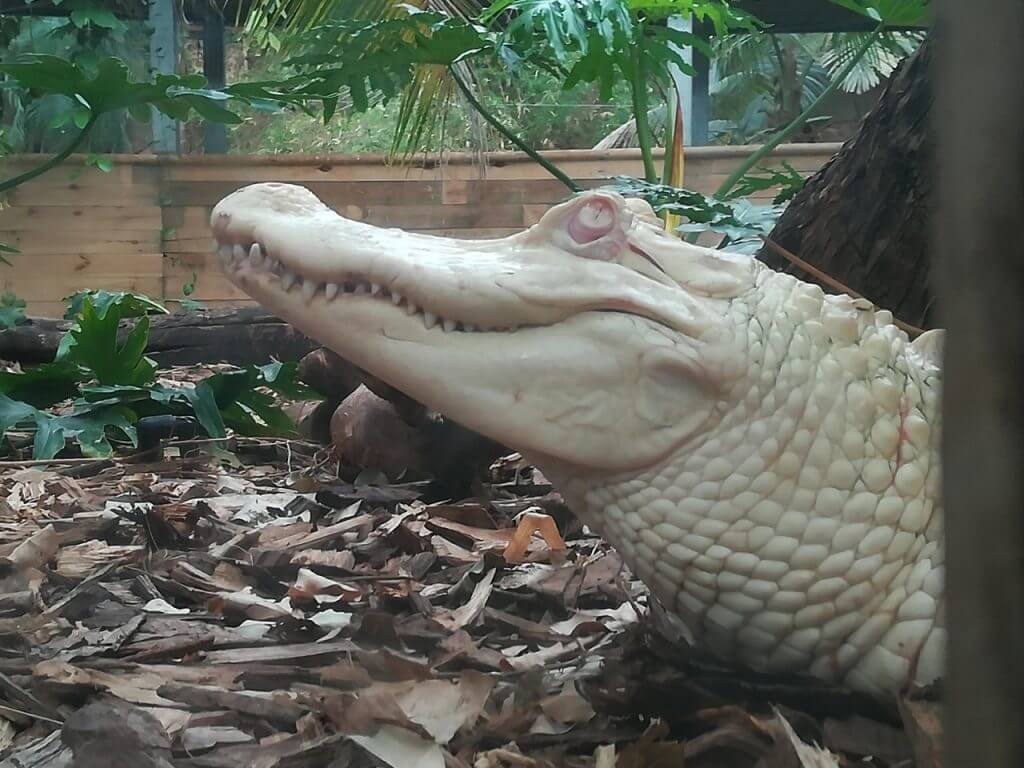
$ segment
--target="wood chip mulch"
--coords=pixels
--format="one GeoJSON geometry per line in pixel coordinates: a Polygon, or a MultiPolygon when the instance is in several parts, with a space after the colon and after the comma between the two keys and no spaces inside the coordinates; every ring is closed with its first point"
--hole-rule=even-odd
{"type": "Polygon", "coordinates": [[[297,441],[240,440],[169,445],[151,462],[100,460],[33,467],[0,465],[0,768],[107,767],[284,768],[357,766],[515,768],[556,766],[730,768],[904,767],[941,765],[936,704],[925,698],[906,700],[894,711],[844,692],[803,682],[757,678],[690,653],[612,549],[575,519],[543,477],[511,456],[495,464],[479,498],[427,503],[426,484],[344,484],[321,447],[297,441]]]}

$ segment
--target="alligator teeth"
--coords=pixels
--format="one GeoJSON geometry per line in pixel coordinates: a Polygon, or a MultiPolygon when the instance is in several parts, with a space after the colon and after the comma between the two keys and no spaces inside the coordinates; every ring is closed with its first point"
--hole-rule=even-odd
{"type": "Polygon", "coordinates": [[[257,268],[262,266],[264,260],[262,251],[260,245],[257,243],[253,243],[249,251],[249,260],[251,265],[257,268]]]}
{"type": "Polygon", "coordinates": [[[309,279],[305,279],[302,285],[302,293],[303,297],[307,302],[311,301],[317,291],[318,285],[317,283],[309,279]]]}
{"type": "Polygon", "coordinates": [[[245,248],[241,245],[235,244],[232,249],[232,253],[234,262],[241,263],[246,257],[247,253],[245,248]]]}
{"type": "Polygon", "coordinates": [[[380,285],[376,283],[370,282],[370,291],[371,295],[378,295],[382,289],[380,285]]]}
{"type": "Polygon", "coordinates": [[[339,285],[336,283],[327,283],[324,290],[326,299],[329,301],[334,300],[337,296],[339,292],[339,285]]]}
{"type": "Polygon", "coordinates": [[[282,287],[285,292],[289,291],[295,284],[297,280],[297,275],[289,269],[284,269],[284,270],[281,276],[281,281],[282,287]]]}
{"type": "Polygon", "coordinates": [[[391,300],[394,305],[397,306],[402,303],[403,297],[399,293],[395,292],[391,294],[391,300]]]}
{"type": "Polygon", "coordinates": [[[364,283],[360,283],[355,286],[354,293],[358,295],[367,293],[368,288],[364,283]]]}
{"type": "Polygon", "coordinates": [[[418,309],[416,305],[413,302],[409,301],[406,307],[406,312],[408,315],[412,315],[416,313],[418,309]]]}
{"type": "Polygon", "coordinates": [[[222,266],[226,266],[230,263],[232,256],[232,246],[225,244],[219,246],[217,253],[218,253],[218,258],[222,266]]]}
{"type": "Polygon", "coordinates": [[[443,319],[442,324],[443,330],[446,332],[451,332],[455,330],[457,325],[456,321],[448,319],[443,319]]]}
{"type": "Polygon", "coordinates": [[[430,312],[424,312],[423,317],[425,327],[428,329],[432,328],[437,322],[437,316],[430,312]]]}

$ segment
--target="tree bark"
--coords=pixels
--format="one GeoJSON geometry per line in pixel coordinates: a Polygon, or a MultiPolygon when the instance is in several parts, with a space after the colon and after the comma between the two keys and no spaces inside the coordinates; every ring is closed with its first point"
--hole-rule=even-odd
{"type": "Polygon", "coordinates": [[[940,0],[936,22],[936,126],[938,137],[938,210],[935,219],[936,275],[941,301],[941,320],[948,329],[945,354],[943,464],[946,522],[948,621],[950,636],[946,715],[947,765],[992,768],[1024,765],[1024,520],[1024,399],[1020,396],[1024,370],[1024,324],[1019,316],[1024,282],[1019,233],[1024,204],[1024,92],[1019,77],[1024,64],[1024,5],[1017,0],[940,0]]]}
{"type": "MultiPolygon", "coordinates": [[[[295,362],[317,346],[287,323],[258,307],[248,307],[240,309],[222,309],[197,312],[152,316],[147,353],[162,366],[222,362],[241,366],[267,363],[272,359],[295,362]]],[[[39,364],[53,359],[61,338],[72,325],[71,321],[36,318],[23,325],[0,331],[0,359],[27,364],[39,364]]],[[[125,333],[129,324],[123,323],[125,333]]]]}
{"type": "MultiPolygon", "coordinates": [[[[929,219],[933,185],[930,155],[933,143],[929,118],[933,98],[929,69],[932,45],[929,38],[905,61],[892,76],[876,107],[864,118],[855,136],[846,142],[838,154],[808,181],[802,191],[794,198],[772,232],[771,239],[908,323],[922,327],[933,326],[932,291],[929,282],[929,219]]],[[[765,263],[814,283],[815,279],[764,247],[759,255],[765,263]]]]}

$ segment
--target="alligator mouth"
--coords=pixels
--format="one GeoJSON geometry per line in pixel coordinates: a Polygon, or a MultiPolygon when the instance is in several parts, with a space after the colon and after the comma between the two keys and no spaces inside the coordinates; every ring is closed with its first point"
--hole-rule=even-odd
{"type": "Polygon", "coordinates": [[[511,333],[522,329],[540,327],[535,324],[521,324],[510,326],[488,326],[443,314],[391,286],[383,279],[377,279],[352,271],[346,271],[331,281],[303,273],[293,265],[271,254],[266,246],[257,241],[233,242],[227,238],[217,237],[215,247],[222,270],[236,283],[252,276],[264,276],[272,287],[284,293],[298,291],[307,305],[328,304],[358,300],[374,300],[393,307],[410,318],[419,320],[427,331],[435,329],[443,333],[511,333]]]}

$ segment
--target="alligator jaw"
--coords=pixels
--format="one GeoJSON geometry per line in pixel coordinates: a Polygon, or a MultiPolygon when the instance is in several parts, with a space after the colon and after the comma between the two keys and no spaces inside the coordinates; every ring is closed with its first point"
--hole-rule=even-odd
{"type": "Polygon", "coordinates": [[[345,312],[350,308],[356,316],[368,317],[409,318],[402,323],[402,332],[413,333],[420,324],[424,331],[436,330],[443,333],[505,333],[529,327],[531,323],[514,320],[508,325],[490,325],[459,318],[469,316],[457,307],[439,307],[436,302],[425,306],[421,300],[405,294],[382,276],[374,276],[351,269],[339,269],[335,280],[326,280],[317,275],[305,276],[293,266],[272,256],[260,242],[243,237],[240,243],[231,239],[217,240],[216,248],[220,265],[231,280],[265,301],[276,304],[285,298],[301,300],[310,313],[345,312]]]}
{"type": "Polygon", "coordinates": [[[721,307],[716,301],[688,296],[673,280],[646,265],[626,266],[623,259],[637,260],[625,239],[634,218],[620,199],[596,195],[555,208],[532,230],[501,240],[465,241],[384,230],[340,217],[302,187],[261,183],[227,196],[213,211],[211,222],[220,259],[229,278],[244,291],[303,332],[388,383],[460,423],[524,453],[591,469],[623,470],[656,462],[707,419],[722,377],[705,339],[715,334],[721,307]],[[588,214],[588,205],[611,209],[618,222],[612,236],[578,247],[565,245],[564,234],[585,238],[604,221],[588,214]]]}

